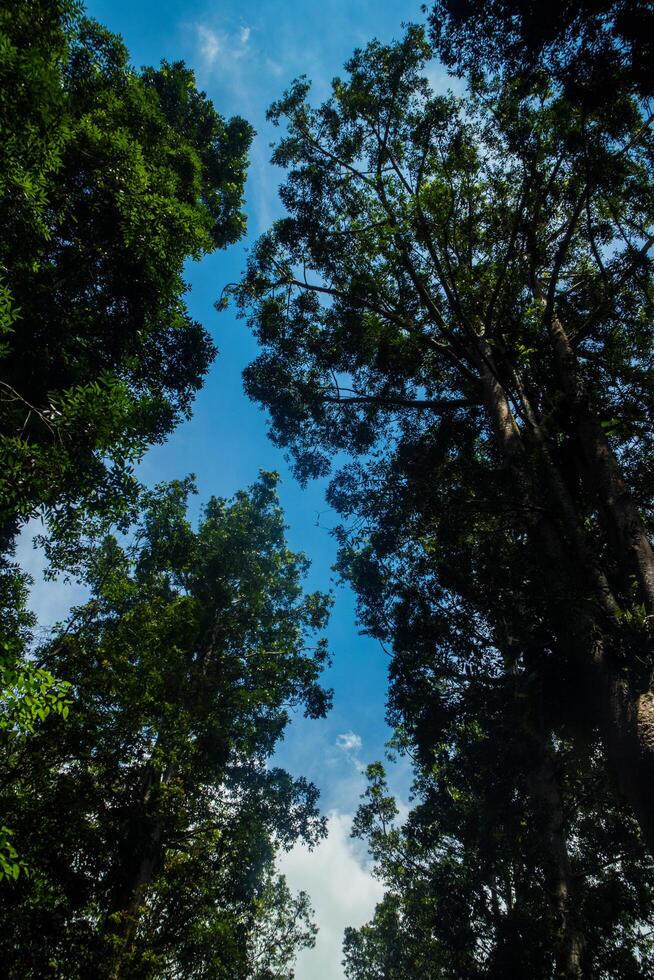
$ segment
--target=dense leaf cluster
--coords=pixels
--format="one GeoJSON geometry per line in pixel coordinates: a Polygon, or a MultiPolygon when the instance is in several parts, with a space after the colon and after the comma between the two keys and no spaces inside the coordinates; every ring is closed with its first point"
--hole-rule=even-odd
{"type": "Polygon", "coordinates": [[[111,536],[87,550],[84,572],[91,595],[65,629],[37,652],[38,664],[66,682],[74,702],[69,717],[50,717],[29,739],[7,736],[2,808],[13,831],[12,844],[28,867],[0,904],[3,969],[11,977],[170,977],[286,978],[297,944],[313,942],[306,898],[293,899],[274,873],[275,852],[300,838],[312,843],[325,832],[315,807],[316,788],[267,763],[295,706],[314,718],[325,713],[329,698],[317,683],[326,655],[322,640],[308,646],[310,635],[324,625],[329,601],[320,594],[303,594],[301,583],[307,560],[288,551],[273,475],[266,475],[248,492],[238,493],[232,502],[212,499],[195,531],[185,515],[189,484],[165,486],[150,495],[128,545],[111,536]]]}
{"type": "Polygon", "coordinates": [[[120,39],[85,17],[74,0],[36,3],[20,0],[0,8],[0,139],[4,148],[0,168],[0,329],[2,336],[0,387],[1,517],[6,537],[35,510],[121,508],[120,495],[130,463],[151,443],[161,441],[189,407],[215,352],[206,330],[190,318],[184,304],[183,262],[235,241],[243,234],[242,194],[251,127],[238,117],[226,123],[195,85],[194,74],[180,62],[135,72],[120,39]]]}

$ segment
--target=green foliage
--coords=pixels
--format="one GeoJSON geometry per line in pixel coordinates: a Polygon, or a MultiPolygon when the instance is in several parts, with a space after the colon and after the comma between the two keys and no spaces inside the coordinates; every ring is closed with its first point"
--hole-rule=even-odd
{"type": "MultiPolygon", "coordinates": [[[[2,613],[0,624],[0,747],[7,765],[7,778],[11,779],[29,740],[52,713],[66,720],[71,704],[71,684],[57,679],[48,671],[26,656],[35,619],[26,607],[29,579],[14,565],[4,559],[0,567],[0,609],[2,613]]],[[[27,872],[27,864],[14,845],[12,829],[3,825],[0,831],[0,878],[17,878],[21,872],[27,872]]]]}
{"type": "Polygon", "coordinates": [[[20,859],[18,853],[12,843],[13,831],[4,825],[0,827],[0,883],[7,879],[12,880],[16,880],[22,872],[23,874],[27,873],[25,862],[20,859]]]}
{"type": "MultiPolygon", "coordinates": [[[[184,304],[183,263],[237,240],[243,234],[242,195],[251,129],[242,119],[223,120],[195,85],[194,74],[180,62],[135,72],[120,39],[87,18],[77,0],[21,0],[0,4],[0,231],[0,551],[9,556],[16,531],[32,515],[47,517],[59,553],[80,538],[84,524],[130,520],[139,493],[131,468],[151,443],[163,440],[180,418],[185,417],[215,351],[207,332],[190,318],[184,304]]],[[[17,572],[3,565],[0,679],[1,738],[32,735],[51,713],[67,718],[70,685],[25,658],[30,624],[24,619],[24,589],[17,572]]]]}
{"type": "Polygon", "coordinates": [[[188,410],[216,349],[204,329],[190,319],[184,304],[183,262],[234,242],[243,234],[242,195],[251,129],[241,118],[225,122],[195,85],[194,74],[180,62],[135,72],[121,40],[83,16],[81,6],[70,0],[19,0],[0,9],[0,136],[4,154],[0,170],[0,328],[1,334],[0,441],[3,481],[0,491],[0,516],[6,541],[16,526],[38,511],[60,516],[67,510],[120,512],[122,498],[130,492],[130,465],[153,442],[161,441],[188,410]]]}
{"type": "Polygon", "coordinates": [[[0,568],[0,608],[2,612],[2,624],[0,628],[0,743],[6,751],[10,741],[21,741],[53,712],[67,718],[70,704],[70,684],[54,678],[52,674],[26,655],[32,636],[34,618],[26,606],[30,581],[15,565],[5,561],[0,568]]]}
{"type": "Polygon", "coordinates": [[[212,498],[195,530],[185,514],[191,481],[159,487],[144,497],[140,520],[122,544],[116,537],[79,542],[80,565],[91,596],[66,629],[37,651],[38,664],[65,683],[75,706],[68,717],[53,711],[28,739],[10,739],[1,804],[13,831],[12,845],[31,869],[5,892],[0,909],[2,955],[7,976],[82,978],[92,970],[103,976],[286,978],[296,949],[314,942],[306,895],[293,898],[274,872],[275,852],[301,838],[310,843],[324,835],[313,786],[268,764],[287,723],[289,710],[301,707],[310,717],[321,717],[330,702],[318,679],[326,658],[324,641],[308,641],[324,625],[330,603],[326,596],[302,593],[306,559],[288,550],[273,474],[266,474],[248,491],[229,501],[212,498]]]}
{"type": "Polygon", "coordinates": [[[3,666],[0,670],[0,683],[2,690],[2,697],[0,701],[0,731],[12,730],[16,729],[22,733],[34,733],[36,720],[45,721],[51,711],[60,714],[64,720],[68,717],[69,707],[72,701],[68,695],[70,691],[70,684],[55,679],[49,672],[30,663],[20,662],[12,667],[3,666]]]}
{"type": "MultiPolygon", "coordinates": [[[[434,93],[426,80],[433,52],[419,27],[389,46],[374,42],[355,53],[324,104],[314,107],[306,79],[297,80],[269,112],[284,128],[272,159],[287,171],[280,197],[288,213],[257,242],[236,298],[263,348],[244,375],[248,392],[270,410],[272,439],[292,452],[299,479],[326,475],[345,452],[350,458],[329,484],[328,499],[341,514],[339,570],[359,595],[360,622],[391,647],[389,717],[416,766],[416,805],[403,828],[393,823],[394,806],[376,769],[357,824],[390,891],[371,924],[348,935],[346,950],[351,977],[650,977],[651,870],[633,814],[651,850],[654,846],[651,725],[654,564],[649,537],[652,527],[652,272],[654,147],[649,106],[620,34],[563,3],[577,32],[561,57],[572,73],[514,72],[507,57],[493,76],[482,58],[465,97],[434,93]],[[598,49],[619,52],[610,90],[595,89],[596,99],[569,98],[576,52],[583,72],[598,49]]],[[[462,14],[466,46],[458,52],[451,23],[444,26],[454,63],[474,68],[476,13],[485,25],[477,40],[486,52],[503,51],[536,10],[498,1],[474,5],[438,4],[462,14]],[[508,12],[500,34],[493,36],[490,10],[508,12]]]]}

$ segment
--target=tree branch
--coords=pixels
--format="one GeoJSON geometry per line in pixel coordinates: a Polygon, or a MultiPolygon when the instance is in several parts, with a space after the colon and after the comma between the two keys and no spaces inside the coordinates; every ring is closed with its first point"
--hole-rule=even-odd
{"type": "Polygon", "coordinates": [[[419,410],[427,409],[437,412],[477,406],[482,404],[481,399],[415,399],[359,395],[344,397],[337,395],[323,395],[323,401],[333,404],[345,406],[356,404],[368,404],[391,408],[395,407],[419,410]]]}

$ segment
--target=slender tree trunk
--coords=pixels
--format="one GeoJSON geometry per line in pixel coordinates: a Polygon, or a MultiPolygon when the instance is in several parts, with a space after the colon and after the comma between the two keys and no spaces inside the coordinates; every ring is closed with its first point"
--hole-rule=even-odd
{"type": "Polygon", "coordinates": [[[498,379],[493,369],[489,351],[486,358],[480,366],[480,373],[483,394],[499,448],[513,474],[518,478],[523,492],[527,492],[524,469],[525,449],[519,428],[516,423],[504,388],[498,379]]]}
{"type": "MultiPolygon", "coordinates": [[[[152,820],[146,834],[139,838],[139,853],[135,855],[135,864],[126,879],[116,891],[110,906],[106,931],[115,950],[108,961],[107,980],[120,980],[133,949],[144,897],[148,887],[152,882],[161,860],[165,823],[162,815],[152,820]]],[[[135,816],[136,821],[146,821],[154,790],[164,787],[175,775],[177,767],[170,765],[162,773],[149,762],[144,774],[139,811],[135,816]]]]}
{"type": "Polygon", "coordinates": [[[580,980],[583,976],[583,953],[585,941],[579,929],[575,915],[573,882],[565,832],[565,822],[558,777],[549,747],[542,747],[538,764],[528,778],[528,786],[532,800],[543,823],[547,862],[546,870],[551,901],[557,922],[556,980],[580,980]]]}
{"type": "Polygon", "coordinates": [[[110,930],[112,938],[119,941],[108,974],[109,980],[120,980],[133,948],[139,921],[141,904],[148,885],[152,882],[159,859],[158,851],[162,836],[163,825],[160,821],[154,828],[130,886],[129,891],[130,897],[113,913],[120,916],[119,921],[110,930]]]}

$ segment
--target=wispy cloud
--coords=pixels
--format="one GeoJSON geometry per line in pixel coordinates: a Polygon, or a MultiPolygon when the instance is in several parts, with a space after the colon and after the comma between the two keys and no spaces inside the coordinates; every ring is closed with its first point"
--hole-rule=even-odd
{"type": "Polygon", "coordinates": [[[250,51],[250,41],[252,29],[248,26],[242,26],[236,31],[223,30],[204,23],[196,23],[192,25],[195,35],[195,44],[200,71],[208,78],[220,71],[228,79],[233,73],[235,63],[243,60],[250,51]]]}
{"type": "Polygon", "coordinates": [[[359,927],[371,918],[376,904],[382,899],[384,889],[362,860],[351,837],[352,815],[333,810],[328,816],[329,836],[312,851],[301,845],[282,855],[279,862],[279,870],[285,874],[292,891],[303,890],[309,892],[319,929],[315,948],[300,953],[295,968],[296,980],[342,980],[344,973],[341,965],[343,933],[346,926],[359,927]]]}
{"type": "Polygon", "coordinates": [[[270,57],[266,57],[265,64],[269,72],[277,78],[281,77],[285,71],[285,67],[281,64],[270,57]]]}
{"type": "Polygon", "coordinates": [[[363,744],[362,738],[351,730],[337,735],[336,742],[336,746],[345,756],[350,765],[354,768],[355,772],[361,777],[365,769],[365,765],[360,756],[363,744]]]}
{"type": "Polygon", "coordinates": [[[195,25],[197,34],[198,48],[203,68],[209,72],[213,67],[221,50],[221,43],[217,32],[204,25],[195,25]]]}

